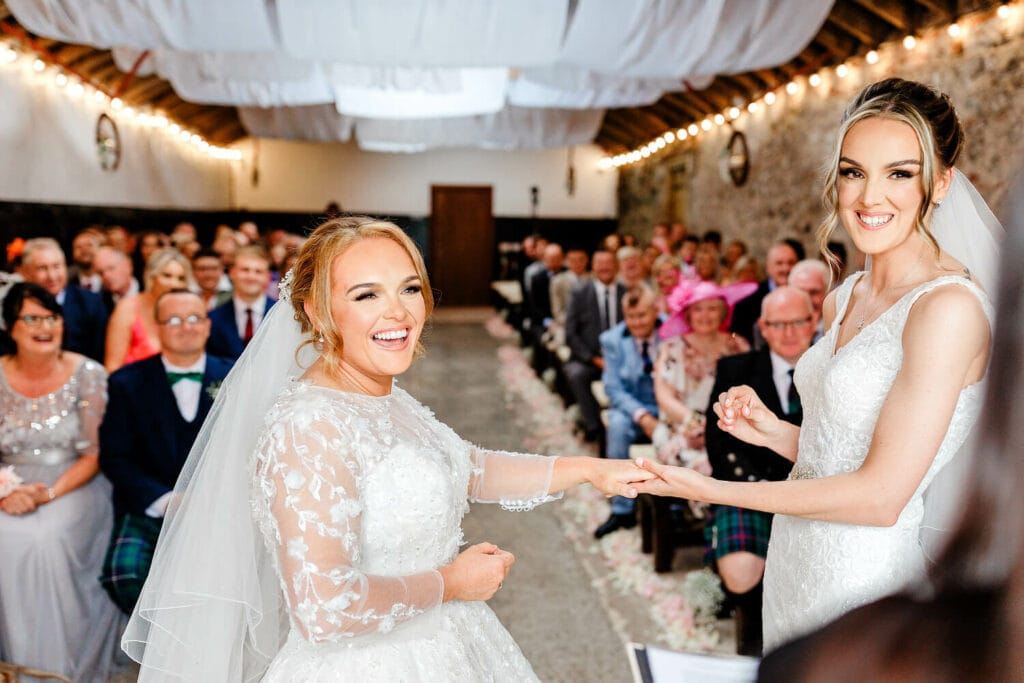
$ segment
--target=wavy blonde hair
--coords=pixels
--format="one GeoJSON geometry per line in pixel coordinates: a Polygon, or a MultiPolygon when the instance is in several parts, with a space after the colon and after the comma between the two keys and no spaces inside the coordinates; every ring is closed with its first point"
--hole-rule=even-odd
{"type": "MultiPolygon", "coordinates": [[[[434,308],[434,298],[425,264],[417,246],[401,228],[389,222],[365,216],[346,216],[329,220],[316,228],[303,245],[291,270],[291,304],[303,334],[309,336],[299,348],[312,344],[317,345],[330,373],[338,370],[344,343],[332,317],[332,273],[334,263],[346,250],[359,241],[377,238],[388,239],[400,245],[411,259],[421,283],[426,316],[428,320],[434,308]],[[322,344],[316,337],[321,334],[324,340],[322,344]]],[[[421,356],[423,352],[421,341],[417,339],[416,356],[421,356]]]]}
{"type": "Polygon", "coordinates": [[[934,186],[939,175],[954,166],[964,146],[964,129],[948,96],[924,84],[897,78],[891,78],[866,86],[846,108],[825,173],[822,201],[827,214],[816,233],[817,244],[824,258],[834,267],[838,267],[839,261],[826,245],[841,222],[838,211],[838,197],[839,163],[843,143],[847,134],[856,123],[869,118],[882,117],[906,123],[914,130],[922,152],[922,164],[920,177],[924,198],[915,221],[915,229],[933,247],[937,258],[940,248],[928,226],[933,205],[934,186]]]}
{"type": "Polygon", "coordinates": [[[191,261],[175,247],[164,247],[152,252],[146,264],[144,274],[144,291],[152,292],[155,277],[169,262],[176,262],[184,268],[185,278],[185,288],[194,290],[197,286],[194,278],[191,261]]]}

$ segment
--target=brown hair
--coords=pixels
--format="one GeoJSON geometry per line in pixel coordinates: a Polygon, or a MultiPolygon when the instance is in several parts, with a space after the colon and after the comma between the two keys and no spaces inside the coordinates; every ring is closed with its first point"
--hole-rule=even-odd
{"type": "Polygon", "coordinates": [[[964,129],[948,96],[924,84],[897,78],[890,78],[869,85],[862,90],[846,108],[825,175],[822,201],[827,214],[816,234],[819,249],[827,261],[835,268],[837,259],[826,246],[833,232],[839,226],[838,199],[839,160],[843,143],[847,134],[856,123],[869,118],[882,117],[906,123],[915,131],[922,153],[921,180],[924,198],[915,221],[915,228],[933,247],[938,257],[939,247],[928,227],[931,212],[934,186],[939,174],[954,166],[964,146],[964,129]]]}
{"type": "MultiPolygon", "coordinates": [[[[403,248],[411,259],[421,281],[426,316],[428,320],[435,305],[425,264],[418,248],[402,229],[390,222],[364,216],[346,216],[329,220],[316,228],[303,245],[291,270],[292,276],[290,296],[295,318],[304,334],[311,335],[302,345],[320,343],[316,337],[322,334],[324,341],[321,351],[329,371],[333,372],[337,370],[343,348],[342,338],[335,326],[332,314],[332,271],[336,259],[355,243],[365,239],[389,239],[403,248]]],[[[417,356],[423,353],[421,342],[417,341],[417,356]]]]}

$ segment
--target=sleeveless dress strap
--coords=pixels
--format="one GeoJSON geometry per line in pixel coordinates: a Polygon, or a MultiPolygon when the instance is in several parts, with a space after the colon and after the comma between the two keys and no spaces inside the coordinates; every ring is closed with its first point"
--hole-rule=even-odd
{"type": "Polygon", "coordinates": [[[855,285],[867,271],[859,271],[847,277],[839,286],[836,290],[836,314],[833,323],[833,328],[844,319],[848,305],[852,296],[852,292],[855,285]]]}
{"type": "Polygon", "coordinates": [[[923,295],[939,287],[952,284],[963,286],[976,296],[991,326],[995,318],[994,308],[988,296],[984,290],[967,277],[959,274],[951,275],[941,276],[935,279],[921,284],[910,295],[905,298],[907,310],[911,309],[918,299],[923,295]]]}

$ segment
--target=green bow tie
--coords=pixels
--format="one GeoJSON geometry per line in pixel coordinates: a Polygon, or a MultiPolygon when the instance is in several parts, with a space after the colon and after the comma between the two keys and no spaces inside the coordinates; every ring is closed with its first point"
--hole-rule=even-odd
{"type": "Polygon", "coordinates": [[[167,376],[171,386],[174,386],[178,381],[185,380],[191,380],[200,383],[202,382],[203,373],[194,371],[192,372],[182,372],[168,371],[167,376]]]}

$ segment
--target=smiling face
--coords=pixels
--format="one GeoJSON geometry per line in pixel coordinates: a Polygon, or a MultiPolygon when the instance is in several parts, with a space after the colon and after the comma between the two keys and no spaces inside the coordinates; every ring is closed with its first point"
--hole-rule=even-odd
{"type": "Polygon", "coordinates": [[[688,307],[685,312],[685,317],[693,332],[697,334],[710,334],[716,332],[724,321],[726,313],[726,303],[721,299],[715,298],[698,302],[688,307]]]}
{"type": "Polygon", "coordinates": [[[26,280],[41,285],[51,294],[55,296],[64,289],[67,283],[67,270],[65,258],[63,252],[56,248],[43,247],[32,251],[30,258],[26,259],[23,265],[22,271],[26,280]]]}
{"type": "MultiPolygon", "coordinates": [[[[867,254],[878,254],[903,244],[914,233],[924,196],[921,178],[922,154],[919,142],[913,128],[904,122],[882,117],[863,119],[852,126],[843,141],[839,165],[838,190],[839,216],[858,249],[867,254]]],[[[934,199],[941,199],[948,188],[948,174],[938,174],[934,199]]]]}
{"type": "Polygon", "coordinates": [[[187,285],[187,276],[186,271],[183,265],[177,261],[172,260],[167,262],[162,268],[153,275],[152,282],[153,295],[157,296],[173,289],[185,288],[187,285]]]}
{"type": "Polygon", "coordinates": [[[331,312],[334,326],[342,342],[341,369],[372,394],[389,393],[393,377],[406,371],[412,363],[426,316],[426,306],[422,290],[423,284],[412,259],[402,246],[390,239],[373,237],[357,241],[335,259],[331,272],[331,312]]]}
{"type": "Polygon", "coordinates": [[[34,355],[45,354],[59,355],[62,341],[63,325],[63,319],[59,316],[33,299],[26,298],[23,303],[18,318],[11,327],[10,336],[17,346],[17,350],[19,354],[29,353],[34,355]],[[26,316],[30,317],[32,324],[23,320],[26,316]],[[57,316],[53,323],[48,319],[52,316],[57,316]]]}

